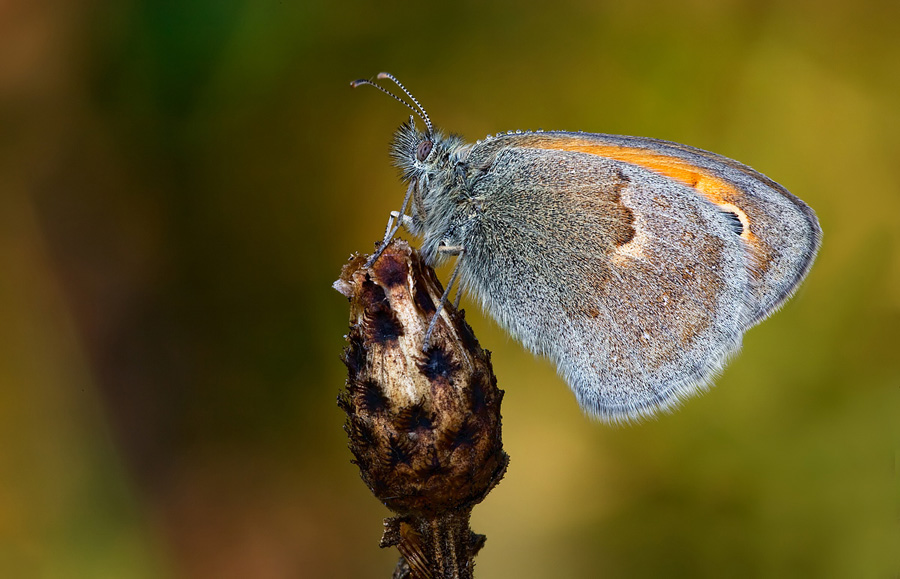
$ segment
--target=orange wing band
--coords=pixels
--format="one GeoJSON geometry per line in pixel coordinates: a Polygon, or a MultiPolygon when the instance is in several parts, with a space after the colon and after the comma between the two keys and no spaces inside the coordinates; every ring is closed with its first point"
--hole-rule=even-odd
{"type": "Polygon", "coordinates": [[[737,215],[743,226],[741,237],[752,244],[757,241],[756,236],[752,233],[749,218],[735,203],[744,196],[738,189],[724,180],[710,174],[703,169],[680,158],[650,152],[645,149],[639,149],[605,145],[575,139],[560,143],[529,143],[529,147],[578,152],[600,156],[639,166],[679,182],[696,190],[708,200],[718,206],[724,211],[732,212],[737,215]]]}

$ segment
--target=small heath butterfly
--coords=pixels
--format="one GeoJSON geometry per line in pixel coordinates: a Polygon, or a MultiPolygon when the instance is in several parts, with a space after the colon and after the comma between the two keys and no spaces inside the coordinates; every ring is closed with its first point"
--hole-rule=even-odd
{"type": "Polygon", "coordinates": [[[820,243],[821,229],[812,209],[773,180],[734,160],[689,146],[651,138],[561,131],[511,132],[488,137],[473,144],[435,130],[422,106],[391,74],[381,73],[377,78],[393,80],[413,105],[370,80],[356,80],[351,86],[372,85],[411,108],[426,126],[417,130],[413,116],[395,132],[391,155],[408,187],[403,207],[390,219],[383,248],[401,225],[423,238],[421,252],[430,265],[451,254],[459,258],[446,292],[458,281],[500,325],[533,352],[551,358],[588,415],[615,423],[652,415],[705,388],[741,344],[742,334],[776,310],[793,294],[810,269],[820,243]]]}

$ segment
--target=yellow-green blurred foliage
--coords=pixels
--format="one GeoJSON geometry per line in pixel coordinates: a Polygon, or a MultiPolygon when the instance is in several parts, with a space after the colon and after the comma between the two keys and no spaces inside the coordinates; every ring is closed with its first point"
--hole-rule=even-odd
{"type": "Polygon", "coordinates": [[[348,81],[389,69],[417,94],[437,125],[474,139],[505,129],[553,128],[654,136],[713,150],[754,166],[788,187],[817,210],[825,233],[823,248],[807,282],[781,312],[746,336],[744,348],[710,392],[656,421],[616,430],[587,420],[550,365],[527,354],[468,303],[470,321],[494,360],[504,402],[505,443],[512,460],[507,478],[475,512],[473,527],[489,539],[477,562],[478,577],[894,577],[900,569],[898,482],[900,458],[900,6],[895,0],[740,0],[409,3],[302,0],[6,1],[0,5],[0,576],[14,578],[193,578],[388,577],[397,554],[377,549],[385,509],[367,492],[350,460],[335,399],[345,377],[339,358],[347,322],[346,301],[329,286],[352,251],[370,251],[404,191],[388,161],[387,143],[409,111],[371,89],[350,90],[348,81]]]}

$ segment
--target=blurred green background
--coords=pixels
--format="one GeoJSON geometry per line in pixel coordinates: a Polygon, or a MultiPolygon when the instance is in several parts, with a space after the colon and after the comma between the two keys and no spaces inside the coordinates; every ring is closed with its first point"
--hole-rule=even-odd
{"type": "Polygon", "coordinates": [[[347,325],[346,300],[329,287],[351,252],[370,251],[405,192],[386,154],[391,135],[409,111],[371,89],[350,90],[348,81],[387,70],[397,74],[426,106],[436,125],[474,139],[505,129],[552,128],[653,136],[716,151],[756,167],[788,187],[818,212],[826,237],[808,281],[780,313],[746,335],[744,349],[711,390],[674,413],[637,426],[612,428],[584,419],[573,397],[546,361],[534,359],[464,299],[472,326],[493,357],[504,399],[505,446],[512,459],[507,478],[474,513],[473,528],[489,537],[477,561],[477,577],[896,577],[900,569],[900,238],[900,4],[893,0],[618,2],[376,2],[256,0],[4,1],[0,10],[0,576],[12,578],[189,578],[388,577],[397,553],[377,549],[385,509],[368,493],[351,463],[335,398],[346,375],[339,358],[347,325]]]}

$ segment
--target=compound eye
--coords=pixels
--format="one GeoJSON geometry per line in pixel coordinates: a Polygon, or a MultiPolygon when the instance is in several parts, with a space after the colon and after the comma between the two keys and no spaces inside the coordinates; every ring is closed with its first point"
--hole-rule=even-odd
{"type": "Polygon", "coordinates": [[[416,153],[416,157],[418,161],[424,161],[428,156],[433,148],[433,144],[431,140],[423,140],[418,145],[416,153]]]}

